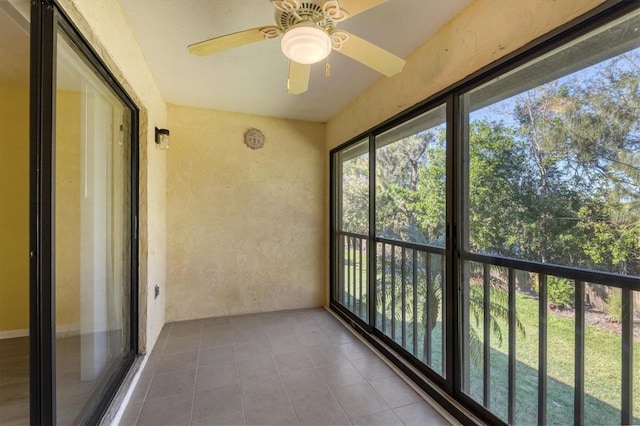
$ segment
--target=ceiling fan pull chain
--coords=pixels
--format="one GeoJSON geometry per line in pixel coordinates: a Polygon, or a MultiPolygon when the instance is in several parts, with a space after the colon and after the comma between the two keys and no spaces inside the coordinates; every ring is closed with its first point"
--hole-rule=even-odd
{"type": "MultiPolygon", "coordinates": [[[[325,74],[328,79],[330,76],[330,71],[329,56],[327,56],[326,59],[325,74]]],[[[330,52],[332,48],[332,46],[331,37],[330,36],[327,40],[327,47],[330,52]]]]}

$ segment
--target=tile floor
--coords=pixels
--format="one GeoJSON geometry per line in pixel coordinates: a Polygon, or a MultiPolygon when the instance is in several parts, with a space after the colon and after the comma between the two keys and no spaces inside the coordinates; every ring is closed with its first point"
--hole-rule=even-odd
{"type": "Polygon", "coordinates": [[[165,326],[150,356],[121,420],[121,425],[410,425],[445,425],[449,423],[443,418],[325,309],[307,309],[263,314],[170,323],[165,326]]]}

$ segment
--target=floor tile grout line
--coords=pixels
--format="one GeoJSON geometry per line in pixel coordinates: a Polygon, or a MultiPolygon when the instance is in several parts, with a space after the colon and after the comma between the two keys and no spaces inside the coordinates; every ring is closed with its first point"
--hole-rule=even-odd
{"type": "Polygon", "coordinates": [[[198,356],[197,354],[195,373],[193,388],[193,393],[192,397],[190,414],[189,425],[193,424],[194,411],[196,394],[198,382],[198,373],[200,362],[200,356],[202,348],[202,323],[200,329],[200,340],[198,348],[198,356]]]}
{"type": "Polygon", "coordinates": [[[281,373],[278,367],[277,362],[276,364],[276,368],[278,371],[278,375],[281,381],[291,408],[292,409],[298,423],[298,425],[301,425],[301,422],[297,412],[296,413],[295,407],[292,400],[281,373]]]}
{"type": "Polygon", "coordinates": [[[277,362],[276,361],[275,356],[272,352],[271,357],[278,373],[278,377],[280,380],[287,396],[290,406],[293,411],[295,416],[299,426],[301,423],[289,394],[288,390],[286,388],[283,377],[277,362]]]}
{"type": "Polygon", "coordinates": [[[238,385],[240,390],[240,399],[242,411],[243,418],[243,422],[245,426],[247,425],[247,418],[246,414],[245,409],[244,395],[242,389],[242,382],[240,376],[239,364],[239,360],[237,355],[237,351],[235,339],[235,332],[232,327],[232,342],[234,353],[235,366],[237,374],[238,385]]]}

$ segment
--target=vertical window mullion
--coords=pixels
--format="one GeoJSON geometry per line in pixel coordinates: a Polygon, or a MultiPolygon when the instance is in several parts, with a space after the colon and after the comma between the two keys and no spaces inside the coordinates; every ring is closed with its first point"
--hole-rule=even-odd
{"type": "Polygon", "coordinates": [[[463,318],[460,307],[462,300],[461,288],[458,284],[461,280],[462,261],[461,254],[464,248],[458,239],[460,235],[464,235],[462,204],[464,198],[465,182],[464,176],[466,168],[463,161],[464,145],[467,139],[463,137],[466,133],[465,125],[466,121],[462,116],[462,111],[460,105],[459,94],[454,92],[448,96],[446,107],[447,138],[446,155],[446,217],[447,229],[445,267],[446,273],[442,280],[443,289],[442,294],[445,299],[443,318],[445,322],[446,342],[443,338],[444,351],[443,358],[444,365],[443,370],[449,392],[455,395],[462,393],[463,349],[461,338],[465,338],[461,328],[463,318]]]}
{"type": "Polygon", "coordinates": [[[368,287],[367,296],[368,318],[368,324],[371,329],[375,328],[376,314],[375,304],[376,296],[375,291],[377,275],[376,272],[377,250],[377,245],[375,241],[376,227],[376,193],[375,189],[376,179],[376,156],[375,135],[370,135],[368,143],[369,153],[369,215],[368,251],[367,254],[367,279],[368,287]]]}

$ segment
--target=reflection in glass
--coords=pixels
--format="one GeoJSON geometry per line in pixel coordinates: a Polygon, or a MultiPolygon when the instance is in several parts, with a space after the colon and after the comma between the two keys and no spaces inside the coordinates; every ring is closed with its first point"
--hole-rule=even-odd
{"type": "Polygon", "coordinates": [[[130,111],[97,76],[95,72],[81,59],[65,36],[60,34],[57,45],[55,188],[56,379],[57,419],[58,424],[77,424],[94,410],[113,375],[120,370],[126,357],[131,352],[130,319],[131,253],[130,249],[131,231],[131,157],[129,134],[130,111]]]}
{"type": "Polygon", "coordinates": [[[28,4],[24,15],[8,2],[0,0],[0,131],[2,135],[0,139],[0,424],[29,424],[29,257],[29,42],[28,4]]]}

